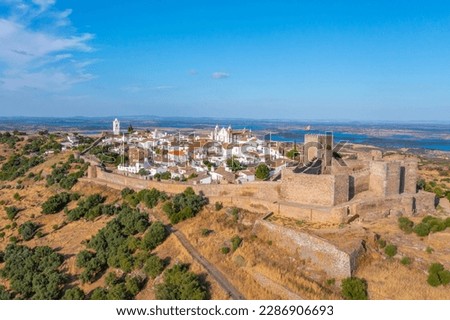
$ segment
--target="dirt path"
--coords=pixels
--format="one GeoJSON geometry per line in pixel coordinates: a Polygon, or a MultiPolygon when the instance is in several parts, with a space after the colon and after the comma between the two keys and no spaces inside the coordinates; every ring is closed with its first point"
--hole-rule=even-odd
{"type": "Polygon", "coordinates": [[[232,299],[237,300],[245,300],[245,298],[228,280],[219,270],[197,251],[193,245],[189,241],[182,232],[173,227],[169,222],[167,217],[156,210],[148,210],[143,206],[139,206],[140,210],[148,212],[156,218],[166,224],[166,227],[169,232],[174,234],[179,241],[192,257],[196,261],[200,264],[217,283],[229,294],[232,299]]]}
{"type": "Polygon", "coordinates": [[[235,300],[245,300],[245,298],[228,280],[220,271],[200,254],[192,245],[184,235],[180,231],[173,228],[174,227],[169,227],[169,229],[177,238],[180,242],[194,259],[205,268],[205,269],[228,294],[235,300]]]}

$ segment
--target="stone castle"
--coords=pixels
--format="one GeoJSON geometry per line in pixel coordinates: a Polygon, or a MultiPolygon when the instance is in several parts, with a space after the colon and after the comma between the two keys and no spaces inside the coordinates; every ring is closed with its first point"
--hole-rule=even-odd
{"type": "MultiPolygon", "coordinates": [[[[383,156],[380,150],[354,150],[345,147],[338,153],[333,151],[333,137],[328,135],[306,135],[304,144],[299,150],[300,164],[294,167],[286,167],[281,172],[281,178],[276,181],[259,181],[243,184],[231,184],[191,185],[196,192],[201,192],[212,201],[221,201],[225,204],[231,204],[255,211],[272,212],[300,220],[342,223],[359,219],[374,219],[391,215],[413,215],[433,212],[435,208],[435,195],[417,190],[418,161],[414,158],[405,156],[395,158],[383,156]]],[[[155,188],[170,193],[182,192],[189,184],[176,182],[160,182],[129,177],[103,171],[99,167],[91,166],[88,173],[89,178],[116,188],[131,187],[136,189],[155,188]]]]}

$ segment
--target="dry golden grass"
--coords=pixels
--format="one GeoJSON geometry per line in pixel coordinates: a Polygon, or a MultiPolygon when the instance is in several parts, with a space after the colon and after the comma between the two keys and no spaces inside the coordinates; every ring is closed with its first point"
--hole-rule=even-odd
{"type": "Polygon", "coordinates": [[[369,258],[361,264],[357,272],[356,276],[366,279],[368,283],[369,299],[380,300],[388,299],[393,300],[420,300],[424,299],[435,300],[446,300],[450,299],[450,290],[446,287],[431,287],[427,282],[427,277],[426,273],[415,268],[414,264],[410,267],[404,266],[396,260],[384,260],[380,258],[369,258]]]}
{"type": "Polygon", "coordinates": [[[294,259],[278,248],[252,235],[252,226],[245,226],[262,215],[241,210],[240,217],[246,221],[246,225],[234,221],[233,217],[227,214],[228,209],[224,208],[220,211],[204,210],[196,217],[178,224],[177,228],[183,232],[193,244],[206,258],[220,269],[228,278],[239,291],[248,299],[288,299],[294,296],[310,299],[336,299],[340,297],[333,292],[307,277],[305,273],[305,262],[298,259],[294,259]],[[224,255],[219,250],[224,246],[231,247],[230,239],[237,234],[244,239],[241,247],[234,252],[224,255]],[[206,237],[201,235],[201,229],[208,229],[214,231],[206,237]]]}

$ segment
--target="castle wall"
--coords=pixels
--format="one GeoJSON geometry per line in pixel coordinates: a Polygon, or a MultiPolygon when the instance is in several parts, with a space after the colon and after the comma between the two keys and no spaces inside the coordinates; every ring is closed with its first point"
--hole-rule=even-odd
{"type": "Polygon", "coordinates": [[[386,195],[387,163],[380,161],[374,161],[370,163],[370,172],[369,189],[378,196],[384,197],[386,195]]]}
{"type": "Polygon", "coordinates": [[[415,194],[417,191],[418,169],[418,165],[417,160],[409,159],[404,162],[405,177],[404,175],[404,192],[407,193],[415,194]]]}
{"type": "Polygon", "coordinates": [[[400,163],[398,162],[389,162],[387,163],[386,182],[386,188],[385,195],[387,196],[396,195],[400,193],[401,168],[400,163]]]}
{"type": "MultiPolygon", "coordinates": [[[[155,188],[170,194],[182,193],[189,185],[198,193],[202,193],[209,198],[211,202],[220,201],[227,205],[232,205],[256,212],[266,213],[271,212],[298,220],[342,223],[356,215],[367,219],[392,215],[407,215],[429,213],[435,212],[435,195],[427,192],[397,194],[390,196],[378,196],[348,202],[352,176],[344,175],[318,175],[296,174],[289,170],[283,170],[283,177],[282,182],[255,182],[242,185],[226,184],[200,185],[193,185],[176,182],[162,182],[140,179],[106,172],[91,164],[88,170],[88,180],[120,190],[126,186],[137,190],[155,188]]],[[[384,163],[376,163],[370,170],[370,176],[363,170],[352,175],[355,192],[363,192],[369,186],[371,191],[379,187],[379,193],[386,192],[387,180],[383,180],[383,174],[387,174],[388,166],[384,163]]],[[[401,185],[398,180],[389,187],[394,190],[401,185]]],[[[394,168],[400,176],[401,167],[397,164],[394,168]]],[[[408,168],[405,164],[405,175],[408,175],[408,168]]],[[[405,182],[405,189],[409,188],[405,182]]],[[[413,170],[415,165],[411,164],[413,170]]]]}
{"type": "Polygon", "coordinates": [[[340,221],[344,223],[356,215],[360,218],[367,220],[374,220],[385,217],[392,216],[409,216],[416,215],[431,214],[435,212],[435,195],[432,193],[424,192],[420,192],[414,195],[410,194],[395,195],[383,198],[367,198],[354,201],[332,208],[330,216],[335,217],[335,220],[340,221]]]}
{"type": "Polygon", "coordinates": [[[336,205],[350,201],[349,200],[349,176],[346,174],[342,174],[338,175],[331,175],[333,178],[334,187],[333,185],[334,190],[333,195],[334,193],[333,205],[336,205]]]}
{"type": "Polygon", "coordinates": [[[282,172],[281,194],[284,200],[305,204],[328,206],[334,205],[335,199],[335,178],[331,175],[317,175],[301,174],[295,173],[291,170],[284,169],[282,172]]]}
{"type": "Polygon", "coordinates": [[[364,169],[359,171],[351,173],[349,176],[349,199],[351,200],[355,196],[360,193],[369,190],[370,182],[370,170],[368,169],[364,169]]]}
{"type": "Polygon", "coordinates": [[[433,193],[422,191],[417,192],[419,193],[414,194],[413,199],[413,205],[417,214],[431,214],[435,212],[436,210],[436,195],[433,193]]]}
{"type": "Polygon", "coordinates": [[[343,278],[350,277],[356,269],[357,259],[363,252],[362,242],[347,252],[340,249],[324,239],[310,234],[273,224],[267,221],[259,220],[255,222],[253,232],[260,238],[270,240],[277,246],[284,250],[293,257],[298,257],[301,259],[310,261],[315,265],[326,272],[330,277],[343,278]]]}

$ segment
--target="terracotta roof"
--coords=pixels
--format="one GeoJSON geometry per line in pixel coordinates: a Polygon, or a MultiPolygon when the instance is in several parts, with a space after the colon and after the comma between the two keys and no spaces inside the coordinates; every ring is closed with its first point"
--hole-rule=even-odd
{"type": "Polygon", "coordinates": [[[167,153],[177,156],[184,156],[185,154],[184,150],[169,150],[169,152],[167,153]]]}

